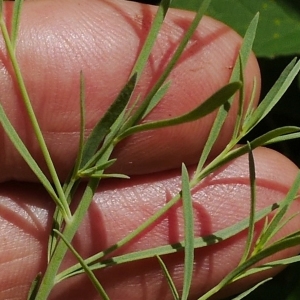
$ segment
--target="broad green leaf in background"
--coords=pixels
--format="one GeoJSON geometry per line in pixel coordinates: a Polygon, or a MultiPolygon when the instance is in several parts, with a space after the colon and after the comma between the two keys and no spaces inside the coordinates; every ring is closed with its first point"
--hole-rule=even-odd
{"type": "MultiPolygon", "coordinates": [[[[254,46],[254,51],[258,57],[271,57],[287,55],[300,55],[300,0],[213,0],[208,10],[209,15],[227,24],[236,30],[239,34],[243,36],[251,20],[257,12],[260,12],[260,19],[254,46]]],[[[171,6],[184,9],[195,10],[199,5],[200,0],[174,0],[171,6]]]]}

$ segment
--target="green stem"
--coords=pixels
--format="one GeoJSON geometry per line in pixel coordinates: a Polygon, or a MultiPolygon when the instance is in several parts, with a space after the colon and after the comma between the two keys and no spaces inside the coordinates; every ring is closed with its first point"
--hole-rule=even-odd
{"type": "MultiPolygon", "coordinates": [[[[65,226],[62,233],[68,243],[72,243],[71,242],[81,223],[87,212],[100,181],[100,178],[91,178],[88,182],[83,195],[80,200],[75,212],[72,217],[72,218],[65,226]]],[[[55,247],[45,273],[42,280],[38,291],[36,296],[36,300],[43,300],[47,298],[51,291],[54,286],[57,282],[55,279],[58,272],[59,268],[68,249],[67,245],[63,240],[59,240],[56,247],[55,247]]],[[[114,147],[110,146],[103,155],[103,160],[109,160],[114,147]]],[[[77,183],[71,180],[70,184],[74,187],[77,183]]],[[[68,187],[64,190],[68,192],[68,187]]],[[[74,194],[70,190],[71,194],[74,194]]]]}
{"type": "MultiPolygon", "coordinates": [[[[52,289],[57,282],[55,281],[56,275],[62,262],[68,248],[64,241],[60,240],[47,267],[46,271],[44,275],[35,298],[37,300],[43,300],[47,299],[52,289]]],[[[83,196],[71,220],[66,224],[65,228],[62,233],[64,236],[66,241],[71,242],[81,223],[86,214],[94,195],[100,181],[97,177],[92,179],[90,179],[83,196]]]]}
{"type": "Polygon", "coordinates": [[[66,201],[64,193],[57,174],[52,160],[45,141],[41,130],[32,106],[30,100],[19,66],[16,58],[14,49],[11,42],[3,17],[1,15],[0,21],[0,25],[3,36],[10,59],[12,64],[19,87],[23,100],[35,134],[46,163],[50,174],[56,188],[59,198],[61,201],[61,207],[63,211],[66,221],[71,220],[71,213],[66,201]]]}

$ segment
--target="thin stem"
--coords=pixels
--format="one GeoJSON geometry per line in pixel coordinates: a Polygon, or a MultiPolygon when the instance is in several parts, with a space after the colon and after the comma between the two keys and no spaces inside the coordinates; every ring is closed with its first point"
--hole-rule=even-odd
{"type": "Polygon", "coordinates": [[[2,15],[0,21],[0,25],[3,36],[10,59],[12,64],[19,87],[24,103],[34,131],[36,137],[48,168],[50,174],[56,188],[56,190],[61,201],[61,207],[63,211],[66,221],[71,218],[71,213],[66,201],[64,193],[57,174],[52,160],[45,141],[41,130],[32,106],[30,100],[19,66],[15,54],[15,52],[11,43],[7,29],[2,15]]]}
{"type": "MultiPolygon", "coordinates": [[[[56,275],[62,262],[68,248],[63,240],[59,240],[59,241],[55,249],[42,280],[35,298],[37,300],[42,300],[47,299],[53,287],[57,282],[55,281],[56,275]]],[[[93,198],[93,196],[100,181],[97,177],[97,179],[93,178],[94,179],[90,179],[84,194],[76,211],[71,220],[66,224],[65,228],[62,233],[64,236],[66,241],[70,242],[73,238],[79,227],[84,217],[93,198]]]]}

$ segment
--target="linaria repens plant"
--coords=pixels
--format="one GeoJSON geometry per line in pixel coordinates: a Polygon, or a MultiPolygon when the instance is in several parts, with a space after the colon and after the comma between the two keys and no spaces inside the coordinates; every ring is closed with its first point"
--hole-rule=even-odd
{"type": "MultiPolygon", "coordinates": [[[[176,118],[151,122],[142,122],[166,93],[170,84],[166,79],[176,63],[210,3],[209,0],[203,1],[190,26],[172,58],[153,88],[144,99],[138,99],[134,108],[127,107],[137,83],[143,71],[170,4],[170,0],[162,0],[159,6],[151,29],[127,83],[109,109],[92,131],[88,138],[84,141],[85,121],[85,91],[84,74],[77,74],[80,81],[80,107],[81,111],[80,140],[77,159],[67,180],[62,184],[59,180],[33,109],[15,54],[22,0],[15,0],[10,35],[4,21],[1,0],[0,25],[5,44],[32,127],[38,141],[50,175],[50,181],[35,161],[12,125],[0,102],[0,122],[9,138],[56,204],[56,209],[53,215],[53,226],[49,237],[47,267],[44,274],[37,274],[27,299],[46,299],[54,286],[65,279],[85,272],[103,299],[110,299],[101,284],[94,275],[94,270],[153,257],[157,258],[175,299],[188,299],[191,284],[194,259],[194,249],[224,241],[249,227],[245,251],[239,265],[216,286],[199,299],[207,299],[227,285],[251,274],[271,268],[277,265],[289,264],[300,260],[298,256],[255,267],[251,267],[261,260],[283,249],[300,244],[300,230],[270,244],[271,239],[288,221],[284,215],[297,195],[300,185],[300,172],[286,197],[281,201],[259,211],[255,209],[256,196],[255,167],[252,150],[257,147],[300,137],[300,128],[289,126],[281,127],[265,133],[244,145],[237,145],[266,115],[279,100],[299,72],[300,63],[293,60],[284,70],[276,83],[257,108],[252,105],[255,92],[255,81],[253,85],[253,96],[247,109],[245,108],[243,71],[252,47],[258,21],[258,14],[252,21],[246,33],[229,83],[214,94],[191,112],[176,118]],[[182,190],[135,230],[110,247],[84,260],[72,245],[72,240],[86,214],[95,192],[103,177],[128,178],[123,174],[107,174],[103,172],[116,161],[109,157],[117,143],[129,136],[138,132],[176,125],[202,118],[218,108],[218,113],[194,174],[190,177],[184,164],[182,164],[182,190]],[[250,184],[251,192],[251,207],[248,218],[208,236],[195,238],[193,232],[193,211],[191,191],[201,181],[218,168],[233,159],[247,153],[249,157],[250,184]],[[142,251],[116,256],[112,253],[124,246],[164,214],[173,206],[183,200],[184,222],[184,240],[174,245],[167,245],[142,251]],[[216,158],[208,163],[207,159],[226,118],[234,96],[239,91],[239,110],[233,135],[227,146],[216,158]],[[164,255],[184,250],[184,267],[183,290],[180,295],[164,263],[164,255]],[[255,223],[263,218],[267,219],[268,214],[275,210],[275,215],[271,221],[266,223],[256,242],[253,241],[255,223]],[[59,268],[67,251],[71,251],[76,256],[78,263],[62,271],[59,268]],[[69,208],[79,184],[83,181],[85,185],[84,193],[73,213],[69,208]]],[[[240,299],[256,287],[242,294],[236,299],[240,299]]]]}

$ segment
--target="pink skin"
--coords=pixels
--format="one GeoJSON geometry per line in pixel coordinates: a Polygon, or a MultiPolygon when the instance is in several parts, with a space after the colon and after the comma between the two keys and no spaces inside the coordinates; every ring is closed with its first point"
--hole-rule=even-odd
{"type": "MultiPolygon", "coordinates": [[[[80,69],[84,72],[87,85],[87,110],[88,128],[92,128],[125,83],[146,35],[154,11],[151,7],[129,2],[117,1],[26,1],[24,5],[17,53],[26,84],[52,156],[62,179],[72,165],[77,150],[79,114],[78,103],[80,69]]],[[[179,164],[183,161],[192,166],[196,162],[214,118],[213,113],[203,120],[180,126],[136,135],[121,143],[114,154],[119,159],[113,170],[135,175],[129,180],[104,181],[95,197],[88,214],[73,242],[77,250],[86,257],[116,242],[154,213],[176,193],[180,187],[179,164]]],[[[0,299],[24,299],[31,282],[39,271],[44,271],[48,236],[54,206],[38,183],[21,183],[36,180],[0,129],[1,156],[0,161],[0,234],[1,238],[0,257],[0,299]],[[8,182],[11,178],[20,182],[8,182]]],[[[170,78],[173,84],[168,94],[148,119],[153,120],[179,115],[193,108],[227,82],[241,41],[240,37],[224,25],[209,18],[204,18],[199,29],[170,78]]],[[[195,234],[199,236],[208,234],[239,221],[249,213],[248,161],[246,156],[231,162],[202,183],[193,193],[195,216],[195,234]]],[[[171,299],[169,291],[156,259],[124,265],[98,272],[99,279],[112,299],[171,299]]],[[[190,299],[196,298],[216,284],[238,263],[244,247],[246,233],[244,232],[230,240],[211,247],[196,250],[195,270],[190,299]]],[[[258,208],[262,208],[283,198],[296,176],[297,168],[286,158],[271,150],[257,149],[255,153],[258,190],[258,208]]],[[[144,95],[157,77],[182,36],[192,17],[191,13],[172,10],[169,14],[149,63],[137,88],[144,95]]],[[[1,40],[0,65],[0,87],[1,101],[17,129],[38,161],[42,164],[41,156],[26,117],[5,51],[1,40]]],[[[182,240],[182,210],[179,204],[152,227],[118,253],[150,248],[182,240]]],[[[50,299],[98,299],[87,277],[81,276],[57,285],[51,295],[50,299]]],[[[182,253],[164,258],[179,288],[182,288],[182,253]]],[[[236,104],[232,110],[214,151],[215,156],[229,140],[235,119],[236,104]]],[[[256,60],[252,54],[246,70],[247,93],[250,94],[253,77],[260,78],[256,60]]],[[[261,274],[228,289],[228,293],[237,292],[270,274],[261,274]]],[[[280,237],[297,229],[300,218],[296,218],[280,232],[280,237]]],[[[276,258],[289,256],[299,252],[299,248],[281,252],[276,258]]],[[[73,255],[67,255],[63,266],[75,263],[73,255]]],[[[295,201],[291,214],[299,209],[299,201],[295,201]]],[[[8,20],[12,3],[5,4],[8,20]]]]}

